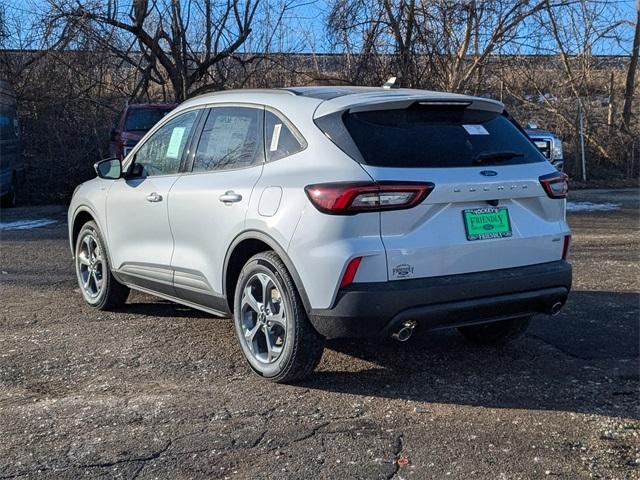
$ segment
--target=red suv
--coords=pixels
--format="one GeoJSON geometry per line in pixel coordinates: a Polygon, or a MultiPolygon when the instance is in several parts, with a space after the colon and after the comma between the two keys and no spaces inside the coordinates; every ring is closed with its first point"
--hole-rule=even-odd
{"type": "Polygon", "coordinates": [[[111,132],[110,152],[110,156],[123,160],[129,152],[144,135],[148,131],[162,118],[177,106],[177,104],[159,104],[129,104],[122,112],[118,118],[111,132]]]}

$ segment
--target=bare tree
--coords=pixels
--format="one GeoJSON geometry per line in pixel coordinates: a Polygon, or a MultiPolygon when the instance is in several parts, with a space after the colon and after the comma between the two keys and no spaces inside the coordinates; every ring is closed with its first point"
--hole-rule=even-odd
{"type": "Polygon", "coordinates": [[[622,117],[622,127],[625,131],[629,131],[631,126],[632,105],[633,103],[635,88],[635,83],[638,66],[638,61],[640,50],[640,0],[636,0],[636,7],[637,15],[631,57],[627,73],[625,92],[625,98],[622,117]]]}
{"type": "Polygon", "coordinates": [[[250,35],[260,0],[228,0],[222,3],[211,0],[136,0],[127,14],[119,11],[115,2],[104,3],[81,0],[48,0],[53,21],[65,20],[72,22],[107,48],[114,50],[111,33],[114,29],[124,34],[124,39],[130,43],[126,49],[118,47],[118,53],[134,64],[142,65],[143,81],[147,82],[153,74],[157,81],[166,74],[176,100],[181,101],[198,91],[197,85],[210,84],[222,86],[223,82],[215,74],[222,74],[221,65],[239,51],[250,35]]]}

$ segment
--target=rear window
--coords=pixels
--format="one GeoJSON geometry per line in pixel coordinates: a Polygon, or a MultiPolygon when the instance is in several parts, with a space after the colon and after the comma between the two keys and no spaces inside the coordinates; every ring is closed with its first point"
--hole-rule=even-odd
{"type": "Polygon", "coordinates": [[[473,110],[462,107],[421,106],[417,105],[407,109],[385,110],[344,114],[343,122],[367,165],[386,167],[432,168],[445,167],[465,167],[483,165],[507,165],[540,162],[545,160],[535,147],[506,116],[492,112],[473,110]]]}
{"type": "Polygon", "coordinates": [[[138,108],[129,110],[125,122],[124,131],[148,131],[160,120],[171,111],[171,109],[157,108],[138,108]]]}

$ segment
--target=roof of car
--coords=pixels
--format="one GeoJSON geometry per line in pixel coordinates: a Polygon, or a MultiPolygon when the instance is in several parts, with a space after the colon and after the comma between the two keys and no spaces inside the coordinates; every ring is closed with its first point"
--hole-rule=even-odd
{"type": "Polygon", "coordinates": [[[500,112],[504,109],[504,105],[495,100],[452,93],[403,88],[363,87],[356,86],[309,86],[305,87],[292,87],[277,89],[247,89],[227,90],[203,94],[185,101],[180,106],[178,110],[219,102],[248,102],[269,105],[275,107],[301,105],[301,102],[307,102],[307,106],[315,109],[315,118],[343,110],[359,111],[371,108],[402,108],[414,102],[468,102],[472,107],[500,112]]]}
{"type": "Polygon", "coordinates": [[[323,100],[331,100],[342,96],[368,94],[396,96],[408,96],[419,95],[428,98],[435,99],[450,98],[452,95],[461,96],[457,94],[417,89],[403,88],[392,88],[360,86],[308,86],[304,87],[292,87],[283,89],[289,91],[297,95],[315,98],[323,100]]]}

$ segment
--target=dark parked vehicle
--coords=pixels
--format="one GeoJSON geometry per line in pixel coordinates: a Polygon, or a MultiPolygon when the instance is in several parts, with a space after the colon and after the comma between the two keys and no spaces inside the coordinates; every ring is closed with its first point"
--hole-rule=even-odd
{"type": "Polygon", "coordinates": [[[122,161],[137,143],[156,123],[177,106],[176,104],[162,104],[131,104],[127,105],[118,118],[111,132],[110,155],[119,159],[122,161]]]}
{"type": "Polygon", "coordinates": [[[3,207],[11,207],[16,205],[16,191],[19,185],[24,181],[25,169],[21,153],[21,145],[19,125],[17,115],[17,107],[16,98],[12,88],[8,82],[0,80],[0,201],[3,207]]]}
{"type": "Polygon", "coordinates": [[[551,132],[541,129],[534,123],[529,123],[525,130],[527,134],[542,153],[559,171],[563,171],[564,163],[562,141],[558,136],[551,132]]]}

